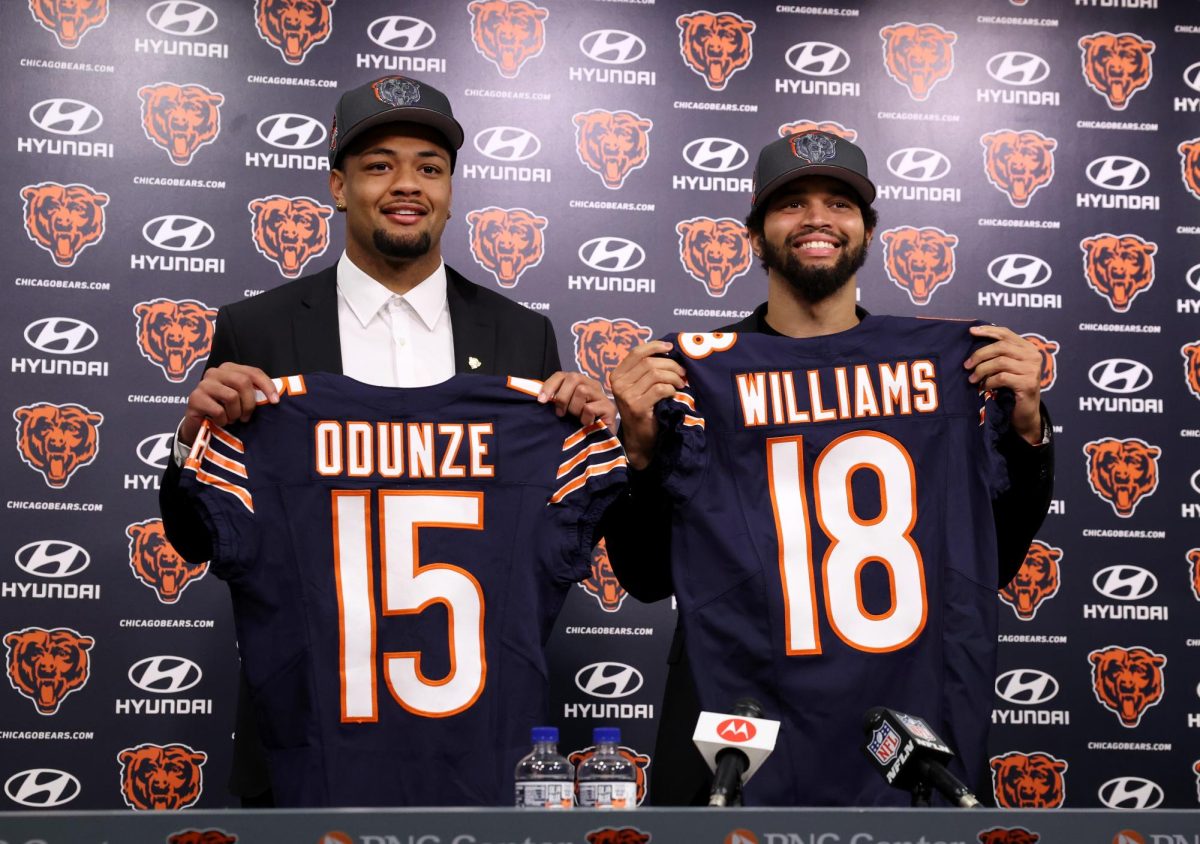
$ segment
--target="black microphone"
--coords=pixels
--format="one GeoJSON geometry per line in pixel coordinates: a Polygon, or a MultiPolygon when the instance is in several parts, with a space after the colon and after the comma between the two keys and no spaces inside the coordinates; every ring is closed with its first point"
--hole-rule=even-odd
{"type": "Polygon", "coordinates": [[[956,755],[934,732],[923,719],[883,707],[874,707],[865,714],[863,728],[866,738],[862,748],[871,763],[891,786],[912,792],[914,805],[927,805],[930,787],[935,789],[954,805],[963,808],[978,808],[982,805],[970,789],[944,767],[956,755]]]}
{"type": "MultiPolygon", "coordinates": [[[[749,756],[742,750],[733,746],[728,746],[721,749],[716,756],[716,765],[708,805],[712,807],[722,807],[741,804],[742,778],[750,764],[749,756]]],[[[735,717],[762,719],[764,713],[761,704],[753,698],[742,698],[736,702],[731,714],[735,717]]]]}

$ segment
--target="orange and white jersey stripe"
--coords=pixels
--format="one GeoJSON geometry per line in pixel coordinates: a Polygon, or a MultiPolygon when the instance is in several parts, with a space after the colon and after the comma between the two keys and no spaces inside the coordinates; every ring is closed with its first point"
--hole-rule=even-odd
{"type": "Polygon", "coordinates": [[[222,491],[234,497],[250,512],[254,512],[253,496],[245,483],[249,479],[245,462],[245,447],[243,441],[219,426],[205,420],[198,434],[183,469],[194,473],[196,480],[222,491]]]}
{"type": "Polygon", "coordinates": [[[573,493],[585,487],[590,479],[603,476],[628,465],[622,445],[601,420],[597,420],[590,424],[583,426],[565,438],[563,444],[563,456],[556,473],[556,480],[561,484],[550,497],[548,503],[557,504],[564,501],[573,493]]]}

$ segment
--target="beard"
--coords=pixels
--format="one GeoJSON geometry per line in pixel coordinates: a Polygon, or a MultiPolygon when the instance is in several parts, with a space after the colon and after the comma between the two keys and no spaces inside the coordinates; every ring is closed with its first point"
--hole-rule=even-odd
{"type": "Polygon", "coordinates": [[[432,238],[428,232],[407,236],[400,236],[390,235],[381,229],[376,229],[373,233],[373,244],[379,253],[390,258],[406,260],[418,258],[428,253],[432,246],[432,238]]]}
{"type": "MultiPolygon", "coordinates": [[[[815,304],[828,298],[844,287],[864,264],[867,256],[867,245],[865,241],[855,249],[847,249],[848,240],[842,236],[837,238],[842,248],[840,256],[832,267],[806,267],[794,252],[787,248],[779,249],[764,236],[762,243],[762,265],[769,270],[774,270],[788,283],[792,290],[808,302],[815,304]]],[[[814,230],[807,230],[793,236],[800,237],[809,234],[814,230]]]]}

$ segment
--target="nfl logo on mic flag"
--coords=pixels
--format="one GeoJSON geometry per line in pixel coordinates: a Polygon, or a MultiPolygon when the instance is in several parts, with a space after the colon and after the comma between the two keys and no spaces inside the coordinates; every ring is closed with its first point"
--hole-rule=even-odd
{"type": "Polygon", "coordinates": [[[868,751],[883,765],[887,765],[895,758],[901,739],[891,725],[885,722],[873,731],[872,738],[868,745],[868,751]]]}

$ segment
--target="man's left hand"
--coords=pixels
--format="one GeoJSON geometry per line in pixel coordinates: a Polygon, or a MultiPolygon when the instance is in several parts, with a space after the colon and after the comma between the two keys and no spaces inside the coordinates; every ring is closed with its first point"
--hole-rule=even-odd
{"type": "Polygon", "coordinates": [[[558,415],[570,414],[579,418],[585,426],[600,418],[610,430],[616,432],[616,404],[607,395],[599,382],[579,372],[558,371],[545,380],[538,398],[539,402],[553,402],[558,415]]]}
{"type": "Polygon", "coordinates": [[[1034,345],[1008,328],[991,325],[971,326],[970,331],[973,336],[994,341],[977,349],[964,363],[964,367],[971,371],[970,382],[985,389],[1008,388],[1013,391],[1016,401],[1011,421],[1016,432],[1032,445],[1042,444],[1043,437],[1040,398],[1041,354],[1034,345]]]}

